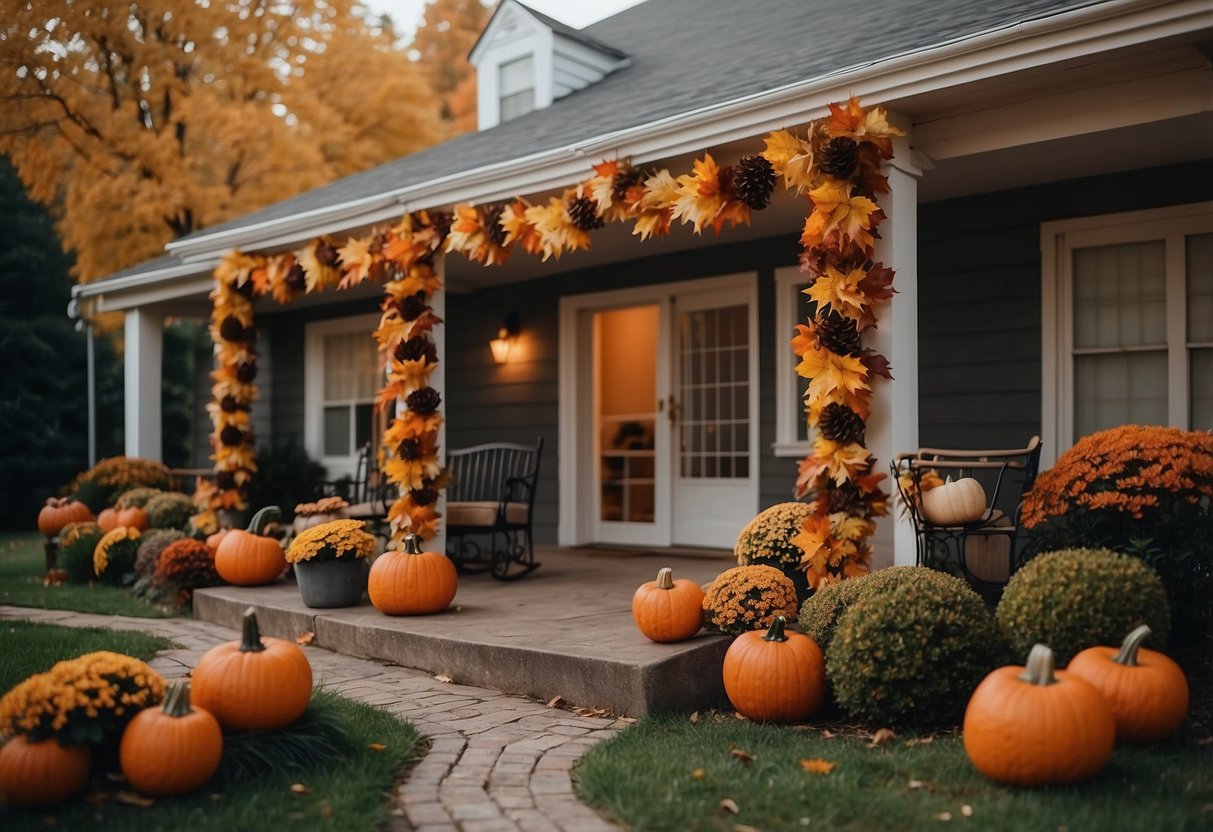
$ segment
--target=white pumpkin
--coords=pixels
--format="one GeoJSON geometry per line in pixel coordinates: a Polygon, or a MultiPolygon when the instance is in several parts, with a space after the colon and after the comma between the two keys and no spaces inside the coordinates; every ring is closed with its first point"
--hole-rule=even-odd
{"type": "Polygon", "coordinates": [[[984,517],[986,509],[986,495],[982,486],[976,479],[968,477],[954,481],[949,477],[945,483],[924,492],[922,496],[922,513],[926,520],[935,525],[948,526],[963,525],[978,521],[984,517]]]}

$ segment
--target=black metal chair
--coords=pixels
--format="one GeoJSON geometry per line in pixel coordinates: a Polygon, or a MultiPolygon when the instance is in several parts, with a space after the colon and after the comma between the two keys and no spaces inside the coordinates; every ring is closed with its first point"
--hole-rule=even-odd
{"type": "Polygon", "coordinates": [[[446,493],[447,554],[461,570],[489,570],[496,579],[511,580],[525,576],[540,565],[534,561],[533,542],[533,512],[543,441],[541,436],[533,446],[509,443],[492,443],[448,451],[447,470],[450,480],[446,493]],[[511,573],[514,565],[522,568],[511,573]],[[482,545],[487,536],[487,547],[482,545]]]}
{"type": "Polygon", "coordinates": [[[1011,575],[1022,565],[1022,553],[1017,548],[1018,519],[1024,495],[1031,487],[1038,472],[1040,452],[1040,436],[1033,436],[1025,448],[998,450],[969,450],[920,448],[915,452],[898,455],[891,465],[893,479],[907,514],[914,526],[916,546],[916,563],[956,574],[962,577],[989,602],[996,602],[1011,575]],[[937,524],[923,512],[922,483],[928,472],[955,479],[971,477],[981,484],[986,496],[986,507],[979,517],[964,524],[937,524]]]}
{"type": "Polygon", "coordinates": [[[354,474],[350,477],[321,483],[319,497],[340,496],[350,505],[343,511],[348,518],[366,521],[368,530],[387,541],[390,536],[387,530],[387,512],[395,497],[395,490],[378,468],[378,460],[372,447],[368,442],[359,449],[354,474]]]}

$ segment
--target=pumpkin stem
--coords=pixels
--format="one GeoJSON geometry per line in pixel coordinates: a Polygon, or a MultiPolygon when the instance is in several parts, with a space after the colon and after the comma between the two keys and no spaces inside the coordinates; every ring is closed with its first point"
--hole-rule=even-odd
{"type": "Polygon", "coordinates": [[[241,652],[261,652],[267,648],[262,641],[254,607],[250,606],[246,610],[243,616],[242,638],[240,648],[241,652]]]}
{"type": "Polygon", "coordinates": [[[763,638],[764,641],[773,642],[785,642],[788,640],[785,632],[785,620],[783,616],[776,616],[772,622],[766,634],[763,638]]]}
{"type": "Polygon", "coordinates": [[[192,711],[190,701],[188,680],[180,680],[170,686],[162,706],[162,710],[166,715],[176,718],[188,716],[192,711]]]}
{"type": "Polygon", "coordinates": [[[1023,673],[1018,676],[1019,680],[1038,686],[1049,686],[1057,682],[1054,672],[1055,666],[1054,653],[1044,644],[1035,644],[1029,653],[1023,673]]]}
{"type": "Polygon", "coordinates": [[[417,555],[422,554],[421,545],[422,540],[420,536],[416,534],[410,533],[405,535],[403,542],[404,544],[404,552],[408,554],[417,555]]]}
{"type": "Polygon", "coordinates": [[[261,535],[265,525],[269,522],[280,519],[281,512],[278,506],[265,506],[253,515],[247,530],[251,533],[257,535],[261,535]]]}
{"type": "Polygon", "coordinates": [[[1124,640],[1118,653],[1112,660],[1119,664],[1130,667],[1138,666],[1138,651],[1144,639],[1153,632],[1148,625],[1143,624],[1134,629],[1124,640]]]}
{"type": "Polygon", "coordinates": [[[664,567],[659,570],[656,579],[656,588],[664,590],[670,590],[674,588],[674,582],[672,574],[672,568],[664,567]]]}

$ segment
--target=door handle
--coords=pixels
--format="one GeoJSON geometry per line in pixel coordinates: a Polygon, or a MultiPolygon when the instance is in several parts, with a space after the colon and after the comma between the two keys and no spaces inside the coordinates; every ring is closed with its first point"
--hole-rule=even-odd
{"type": "Polygon", "coordinates": [[[670,394],[667,412],[669,421],[672,426],[676,424],[680,408],[674,395],[670,394]]]}

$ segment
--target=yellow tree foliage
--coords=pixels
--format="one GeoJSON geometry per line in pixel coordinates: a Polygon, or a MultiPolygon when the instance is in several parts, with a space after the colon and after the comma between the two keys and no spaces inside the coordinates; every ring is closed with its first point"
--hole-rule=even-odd
{"type": "Polygon", "coordinates": [[[428,145],[442,135],[425,74],[391,45],[391,34],[365,20],[357,0],[295,0],[291,3],[265,3],[252,0],[0,0],[0,151],[11,158],[31,196],[55,210],[65,248],[76,252],[75,276],[84,283],[161,253],[165,242],[428,145]]]}
{"type": "Polygon", "coordinates": [[[488,20],[490,11],[481,0],[431,0],[426,5],[423,20],[417,30],[411,47],[420,64],[427,72],[432,87],[441,102],[442,118],[449,124],[452,134],[473,130],[477,128],[476,72],[467,58],[488,20]]]}

